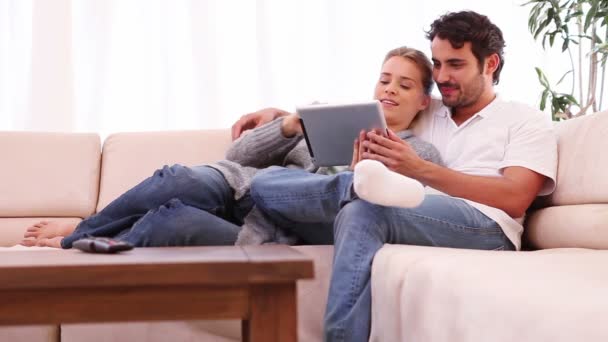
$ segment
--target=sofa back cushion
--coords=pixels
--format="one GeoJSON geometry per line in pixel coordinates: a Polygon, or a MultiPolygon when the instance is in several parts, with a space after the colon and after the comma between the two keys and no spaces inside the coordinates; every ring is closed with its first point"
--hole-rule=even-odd
{"type": "Polygon", "coordinates": [[[551,196],[539,199],[538,203],[541,209],[530,212],[526,220],[524,241],[529,248],[538,249],[569,247],[608,249],[608,178],[605,173],[608,168],[608,154],[605,150],[608,146],[608,112],[601,112],[559,123],[556,128],[559,147],[559,159],[556,189],[551,196]]]}
{"type": "Polygon", "coordinates": [[[225,153],[231,141],[230,130],[192,130],[186,131],[140,132],[134,133],[118,133],[108,136],[103,145],[100,193],[96,211],[101,210],[111,201],[152,174],[155,170],[165,165],[180,164],[190,166],[211,163],[224,158],[225,153]]]}
{"type": "Polygon", "coordinates": [[[100,137],[96,134],[74,133],[10,132],[0,132],[0,159],[3,166],[0,170],[0,217],[85,217],[94,212],[98,197],[101,150],[100,137]]]}
{"type": "Polygon", "coordinates": [[[603,203],[608,203],[608,177],[605,176],[608,169],[608,154],[606,150],[608,146],[608,111],[593,114],[559,123],[556,129],[558,137],[559,155],[557,182],[557,186],[554,192],[550,197],[548,204],[553,206],[560,205],[603,203]]]}

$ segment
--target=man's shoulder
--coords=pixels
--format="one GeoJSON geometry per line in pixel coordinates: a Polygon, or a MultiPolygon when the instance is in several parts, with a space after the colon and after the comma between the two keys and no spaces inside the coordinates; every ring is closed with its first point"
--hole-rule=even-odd
{"type": "Polygon", "coordinates": [[[552,126],[551,121],[551,117],[547,114],[527,104],[511,100],[504,100],[498,97],[493,104],[484,112],[483,117],[491,119],[487,124],[508,127],[512,130],[518,130],[525,127],[535,129],[550,129],[552,126]]]}
{"type": "MultiPolygon", "coordinates": [[[[541,111],[525,103],[512,100],[504,99],[500,96],[495,99],[495,103],[488,107],[489,111],[494,112],[509,112],[513,116],[517,117],[538,116],[544,115],[541,111]]],[[[437,116],[444,117],[450,114],[451,110],[443,103],[442,99],[433,97],[430,102],[429,106],[419,114],[423,117],[428,117],[437,116]]]]}
{"type": "Polygon", "coordinates": [[[432,115],[445,116],[449,114],[450,112],[450,108],[445,105],[444,104],[441,98],[438,98],[432,97],[428,107],[420,114],[423,115],[432,115]]]}
{"type": "Polygon", "coordinates": [[[512,100],[505,100],[500,98],[496,98],[497,104],[492,107],[492,111],[497,112],[503,117],[510,118],[518,120],[524,120],[529,119],[540,118],[544,117],[544,113],[537,109],[525,103],[512,100]]]}
{"type": "Polygon", "coordinates": [[[418,114],[411,127],[415,135],[424,135],[425,131],[432,127],[434,121],[439,118],[447,118],[451,110],[445,106],[440,98],[432,98],[429,106],[418,114]]]}

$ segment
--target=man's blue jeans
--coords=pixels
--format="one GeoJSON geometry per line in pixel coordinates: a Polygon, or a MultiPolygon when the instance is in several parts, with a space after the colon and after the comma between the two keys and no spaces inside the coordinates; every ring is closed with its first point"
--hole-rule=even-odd
{"type": "Polygon", "coordinates": [[[385,243],[490,250],[513,250],[514,248],[497,223],[460,199],[439,195],[427,195],[420,206],[408,209],[375,205],[357,198],[352,189],[352,172],[345,172],[330,176],[317,175],[298,170],[276,169],[254,177],[251,194],[256,206],[283,229],[288,229],[308,241],[330,243],[329,232],[333,224],[333,234],[335,246],[333,269],[325,318],[325,341],[367,341],[369,337],[371,316],[371,268],[374,255],[385,243]]]}
{"type": "Polygon", "coordinates": [[[178,165],[164,167],[113,201],[99,212],[83,220],[72,234],[64,238],[61,243],[63,248],[71,248],[74,241],[87,236],[95,236],[112,237],[129,242],[139,247],[165,246],[234,245],[244,217],[252,207],[252,202],[248,194],[237,202],[234,198],[233,191],[219,171],[207,166],[186,167],[178,165]]]}

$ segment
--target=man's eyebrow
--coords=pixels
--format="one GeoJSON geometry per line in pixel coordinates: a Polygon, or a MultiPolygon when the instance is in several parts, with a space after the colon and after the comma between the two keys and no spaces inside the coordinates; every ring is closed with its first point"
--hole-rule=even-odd
{"type": "Polygon", "coordinates": [[[453,59],[449,59],[448,58],[447,63],[462,63],[466,61],[464,59],[452,58],[453,59]]]}
{"type": "MultiPolygon", "coordinates": [[[[464,59],[455,58],[451,58],[451,59],[446,60],[445,63],[451,63],[449,64],[459,63],[463,63],[467,61],[464,59]]],[[[440,63],[440,61],[434,58],[432,58],[432,62],[435,63],[440,63]]]]}

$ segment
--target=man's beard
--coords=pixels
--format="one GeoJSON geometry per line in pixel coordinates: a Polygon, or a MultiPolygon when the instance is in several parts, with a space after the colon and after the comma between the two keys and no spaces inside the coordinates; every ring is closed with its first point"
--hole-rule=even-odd
{"type": "Polygon", "coordinates": [[[452,100],[445,98],[447,97],[442,96],[442,101],[444,105],[453,109],[455,108],[466,107],[470,106],[477,102],[481,95],[485,89],[485,85],[482,74],[466,84],[465,91],[462,91],[462,87],[458,86],[458,84],[445,83],[437,85],[440,87],[445,86],[452,87],[458,89],[459,93],[458,97],[452,100]]]}

